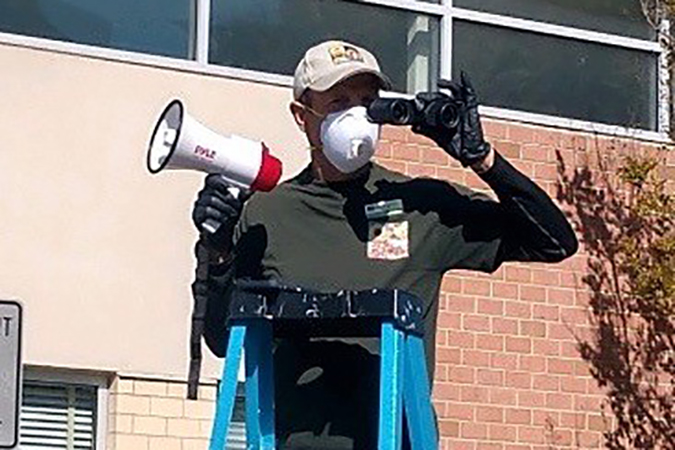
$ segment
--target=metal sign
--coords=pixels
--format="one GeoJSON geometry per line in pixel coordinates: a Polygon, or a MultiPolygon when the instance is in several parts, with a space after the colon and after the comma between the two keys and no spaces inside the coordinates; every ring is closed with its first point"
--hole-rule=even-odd
{"type": "Polygon", "coordinates": [[[19,430],[20,390],[21,384],[21,327],[22,307],[18,302],[0,300],[0,449],[11,449],[18,448],[19,430]]]}

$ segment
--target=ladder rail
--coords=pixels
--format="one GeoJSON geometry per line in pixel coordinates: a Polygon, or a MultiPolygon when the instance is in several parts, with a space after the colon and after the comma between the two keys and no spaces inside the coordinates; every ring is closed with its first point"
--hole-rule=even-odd
{"type": "Polygon", "coordinates": [[[215,415],[213,424],[209,450],[224,450],[235,401],[236,396],[237,378],[239,367],[243,352],[243,348],[247,330],[246,325],[235,325],[230,328],[226,357],[226,361],[223,368],[223,375],[218,390],[215,415]]]}
{"type": "Polygon", "coordinates": [[[395,291],[375,291],[348,293],[341,292],[334,297],[281,291],[279,298],[262,294],[243,296],[236,305],[231,305],[231,314],[239,314],[228,326],[229,337],[222,378],[219,388],[209,450],[224,450],[234,407],[240,362],[245,352],[246,382],[246,418],[247,450],[273,450],[275,446],[274,376],[272,344],[277,328],[275,319],[283,319],[280,323],[285,326],[301,317],[307,317],[306,310],[317,313],[304,323],[313,324],[310,329],[320,321],[335,325],[338,318],[340,332],[345,331],[345,323],[350,327],[347,331],[363,330],[363,322],[351,322],[350,318],[375,320],[373,331],[381,338],[378,434],[378,450],[400,450],[403,443],[403,419],[405,415],[412,450],[435,450],[438,445],[438,432],[435,421],[421,329],[422,308],[412,295],[395,291]],[[333,300],[343,305],[337,309],[333,300]],[[382,301],[391,303],[382,306],[382,301]]]}
{"type": "Polygon", "coordinates": [[[247,427],[246,429],[248,448],[267,450],[274,450],[275,445],[273,363],[272,359],[272,326],[270,321],[264,320],[256,320],[250,324],[245,344],[245,350],[246,382],[245,386],[246,418],[247,427]]]}

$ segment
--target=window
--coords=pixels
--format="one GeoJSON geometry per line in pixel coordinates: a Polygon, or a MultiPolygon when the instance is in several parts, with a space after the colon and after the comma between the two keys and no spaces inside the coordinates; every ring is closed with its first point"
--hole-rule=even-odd
{"type": "Polygon", "coordinates": [[[491,13],[515,17],[548,23],[650,40],[655,40],[655,32],[643,17],[639,0],[453,0],[454,6],[491,13]]]}
{"type": "Polygon", "coordinates": [[[656,40],[656,33],[643,16],[639,2],[634,0],[454,0],[455,7],[452,23],[452,72],[455,77],[461,69],[470,74],[483,104],[495,107],[654,131],[666,131],[668,119],[659,115],[659,100],[665,97],[659,91],[661,76],[667,76],[667,69],[662,65],[663,52],[656,40]]]}
{"type": "Polygon", "coordinates": [[[390,76],[395,90],[402,92],[412,92],[428,88],[431,82],[437,78],[440,52],[439,43],[440,18],[411,11],[345,1],[299,0],[213,0],[208,61],[217,64],[289,75],[293,75],[295,67],[307,48],[326,39],[333,38],[344,39],[367,48],[377,55],[384,72],[390,76]]]}
{"type": "Polygon", "coordinates": [[[657,88],[658,58],[656,54],[602,44],[568,39],[456,20],[453,31],[454,51],[453,74],[456,78],[460,69],[468,72],[482,100],[493,106],[597,122],[626,125],[632,128],[657,130],[657,88]],[[483,46],[483,42],[492,42],[491,46],[483,46]]]}
{"type": "Polygon", "coordinates": [[[245,415],[245,382],[239,381],[237,386],[234,406],[228,434],[226,441],[226,450],[247,450],[245,415]]]}
{"type": "Polygon", "coordinates": [[[223,0],[166,0],[161,2],[84,0],[1,0],[0,5],[0,31],[188,59],[202,63],[289,76],[306,48],[328,38],[343,38],[373,50],[399,93],[412,93],[433,88],[439,77],[449,78],[465,70],[474,82],[482,105],[498,108],[503,117],[522,112],[547,116],[545,120],[563,118],[667,133],[669,124],[669,76],[667,59],[654,29],[645,20],[638,0],[223,0]]]}
{"type": "Polygon", "coordinates": [[[157,2],[130,0],[105,1],[101,0],[1,0],[0,5],[0,32],[7,32],[104,47],[184,58],[188,56],[190,13],[190,0],[164,0],[157,2]]]}
{"type": "Polygon", "coordinates": [[[392,78],[395,92],[411,93],[432,88],[440,77],[457,77],[461,69],[469,74],[479,94],[481,104],[503,109],[655,131],[665,131],[668,123],[664,110],[664,94],[659,91],[661,75],[667,75],[662,50],[656,40],[656,32],[644,19],[639,2],[632,0],[447,0],[443,1],[373,0],[213,0],[210,19],[209,62],[233,67],[291,75],[304,50],[313,44],[328,38],[340,37],[371,49],[380,59],[383,70],[392,78]]]}
{"type": "Polygon", "coordinates": [[[22,389],[22,402],[20,416],[20,449],[25,450],[104,450],[107,400],[105,379],[101,377],[76,375],[59,371],[40,372],[27,368],[22,389]]]}

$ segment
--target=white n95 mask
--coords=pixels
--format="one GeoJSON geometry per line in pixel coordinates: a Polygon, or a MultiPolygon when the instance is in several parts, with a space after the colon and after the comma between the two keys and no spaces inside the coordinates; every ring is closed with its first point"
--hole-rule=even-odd
{"type": "Polygon", "coordinates": [[[364,166],[374,155],[380,132],[380,125],[372,123],[367,119],[367,109],[363,106],[356,106],[346,110],[328,114],[321,124],[321,139],[323,152],[329,161],[342,173],[351,173],[364,166]]]}

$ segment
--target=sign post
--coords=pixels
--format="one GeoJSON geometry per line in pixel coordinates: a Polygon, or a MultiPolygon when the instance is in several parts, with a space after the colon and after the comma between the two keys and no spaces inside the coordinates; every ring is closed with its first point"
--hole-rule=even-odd
{"type": "Polygon", "coordinates": [[[21,331],[22,309],[21,304],[15,301],[0,300],[0,449],[18,449],[19,443],[19,421],[21,378],[21,331]]]}

